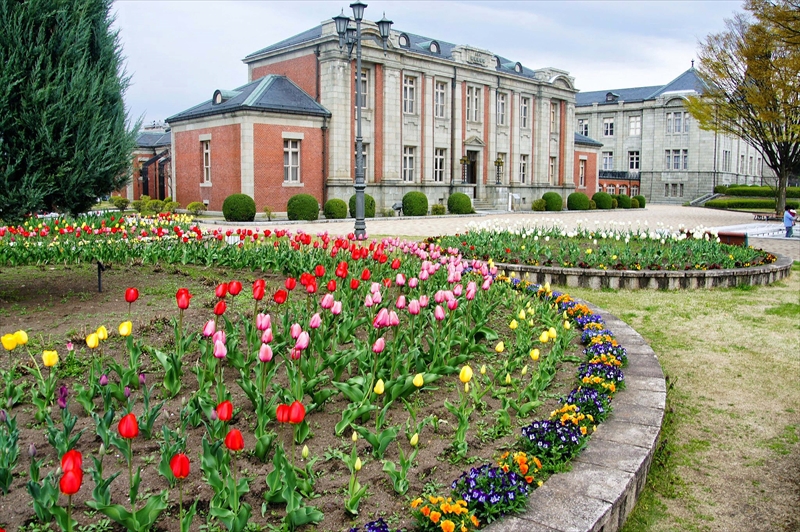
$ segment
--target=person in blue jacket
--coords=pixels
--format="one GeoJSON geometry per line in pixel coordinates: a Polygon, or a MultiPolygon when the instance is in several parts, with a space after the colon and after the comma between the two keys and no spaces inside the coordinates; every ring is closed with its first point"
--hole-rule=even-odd
{"type": "Polygon", "coordinates": [[[785,237],[788,238],[792,237],[793,233],[793,226],[795,222],[796,218],[795,212],[791,210],[789,206],[785,206],[785,211],[783,220],[786,232],[785,237]]]}

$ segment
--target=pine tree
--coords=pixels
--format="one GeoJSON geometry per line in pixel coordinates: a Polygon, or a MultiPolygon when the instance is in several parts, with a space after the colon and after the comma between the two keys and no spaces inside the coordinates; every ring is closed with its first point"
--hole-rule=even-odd
{"type": "Polygon", "coordinates": [[[131,160],[137,126],[130,130],[122,97],[130,81],[123,71],[121,48],[117,31],[112,30],[111,0],[0,0],[0,218],[8,222],[17,222],[29,213],[44,209],[77,214],[86,211],[98,198],[126,185],[130,178],[131,160]]]}

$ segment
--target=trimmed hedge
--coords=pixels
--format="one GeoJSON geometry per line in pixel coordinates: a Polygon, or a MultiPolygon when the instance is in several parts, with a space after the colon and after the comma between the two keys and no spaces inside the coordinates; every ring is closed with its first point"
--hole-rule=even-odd
{"type": "Polygon", "coordinates": [[[347,217],[348,206],[342,199],[334,198],[326,202],[323,209],[324,214],[327,219],[343,219],[347,217]]]}
{"type": "Polygon", "coordinates": [[[646,201],[644,196],[642,195],[638,195],[633,197],[634,200],[635,198],[638,202],[638,208],[644,208],[646,204],[646,201]]]}
{"type": "MultiPolygon", "coordinates": [[[[752,198],[718,199],[711,200],[705,203],[706,207],[718,209],[775,209],[776,205],[776,200],[752,198]]],[[[800,205],[800,201],[787,200],[785,204],[791,208],[798,208],[800,205]]]]}
{"type": "Polygon", "coordinates": [[[130,203],[128,199],[120,196],[112,196],[109,201],[118,209],[123,213],[130,203]]]}
{"type": "Polygon", "coordinates": [[[546,204],[545,200],[540,198],[532,202],[532,210],[535,211],[545,211],[546,209],[546,204]]]}
{"type": "Polygon", "coordinates": [[[633,209],[637,209],[639,208],[639,204],[637,199],[635,197],[631,199],[631,208],[633,209]]]}
{"type": "Polygon", "coordinates": [[[287,203],[287,215],[289,220],[300,220],[313,221],[319,219],[319,205],[317,199],[313,196],[309,194],[298,194],[291,197],[287,203]]]}
{"type": "Polygon", "coordinates": [[[452,214],[470,214],[474,212],[471,201],[468,195],[460,192],[455,192],[448,197],[447,206],[448,211],[452,214]]]}
{"type": "Polygon", "coordinates": [[[256,207],[253,198],[245,194],[232,194],[224,200],[222,208],[223,214],[226,221],[253,221],[255,217],[256,207]]]}
{"type": "Polygon", "coordinates": [[[615,196],[615,200],[616,199],[620,208],[627,209],[631,209],[631,198],[624,194],[620,194],[615,196]]]}
{"type": "Polygon", "coordinates": [[[417,191],[410,191],[404,195],[402,200],[403,210],[403,214],[407,216],[425,216],[428,212],[428,200],[424,193],[417,191]]]}
{"type": "Polygon", "coordinates": [[[147,203],[146,209],[155,213],[160,213],[164,211],[164,207],[165,203],[163,200],[153,199],[147,203]]]}
{"type": "Polygon", "coordinates": [[[559,193],[553,192],[546,192],[542,197],[546,204],[546,211],[552,211],[559,212],[563,210],[563,200],[559,193]]]}
{"type": "Polygon", "coordinates": [[[203,212],[207,211],[206,205],[201,202],[192,202],[187,205],[187,211],[192,214],[196,216],[203,212]]]}
{"type": "MultiPolygon", "coordinates": [[[[364,195],[365,213],[365,218],[375,218],[376,206],[374,198],[370,195],[365,193],[364,195]]],[[[356,218],[356,212],[355,214],[356,206],[355,204],[356,200],[356,196],[355,194],[350,197],[348,204],[351,218],[356,218]]]]}
{"type": "Polygon", "coordinates": [[[436,203],[436,204],[431,205],[431,214],[434,215],[443,215],[446,213],[446,209],[444,205],[436,203]]]}
{"type": "MultiPolygon", "coordinates": [[[[759,197],[774,198],[776,192],[768,187],[738,186],[740,187],[729,187],[725,193],[727,196],[748,197],[759,197]]],[[[787,187],[786,198],[800,198],[800,187],[787,187]]]]}
{"type": "Polygon", "coordinates": [[[718,185],[713,188],[713,192],[716,194],[726,194],[729,187],[726,185],[718,185]]]}
{"type": "Polygon", "coordinates": [[[612,209],[612,201],[613,199],[610,194],[603,192],[598,192],[593,195],[591,199],[595,202],[597,209],[602,210],[607,210],[612,209]]]}
{"type": "Polygon", "coordinates": [[[576,210],[590,210],[590,201],[589,197],[585,194],[580,192],[574,192],[569,195],[567,199],[567,209],[571,211],[576,210]]]}

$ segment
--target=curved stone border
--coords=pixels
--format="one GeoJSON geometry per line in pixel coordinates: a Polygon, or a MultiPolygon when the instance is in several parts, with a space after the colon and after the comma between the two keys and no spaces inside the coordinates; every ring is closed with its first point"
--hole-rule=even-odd
{"type": "Polygon", "coordinates": [[[657,443],[665,408],[666,394],[665,378],[655,353],[639,334],[621,320],[588,303],[591,311],[602,316],[608,328],[628,353],[629,364],[624,370],[626,388],[614,397],[612,413],[606,421],[598,426],[585,449],[571,463],[571,470],[551,477],[530,495],[526,513],[501,520],[486,528],[491,532],[614,532],[621,528],[645,485],[647,475],[657,443]]]}
{"type": "Polygon", "coordinates": [[[793,260],[789,257],[777,255],[777,259],[775,263],[750,268],[732,269],[675,271],[631,270],[597,270],[577,268],[531,266],[500,263],[495,263],[500,272],[509,275],[513,272],[520,278],[536,284],[550,283],[555,286],[571,287],[625,289],[660,289],[665,290],[733,287],[741,285],[768,285],[790,276],[793,260]]]}

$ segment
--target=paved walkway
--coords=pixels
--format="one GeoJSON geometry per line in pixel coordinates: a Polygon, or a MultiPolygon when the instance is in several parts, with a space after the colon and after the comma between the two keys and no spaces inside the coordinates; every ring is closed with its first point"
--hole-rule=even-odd
{"type": "MultiPolygon", "coordinates": [[[[774,234],[778,235],[783,233],[782,223],[754,222],[752,214],[691,207],[664,205],[648,205],[646,209],[601,211],[564,211],[560,213],[527,211],[519,213],[495,212],[481,212],[473,216],[446,216],[379,218],[367,219],[367,233],[372,236],[386,236],[423,237],[464,232],[469,222],[497,221],[503,223],[524,223],[544,225],[563,224],[568,230],[580,225],[587,228],[621,226],[628,227],[645,226],[672,229],[702,227],[708,229],[748,232],[750,245],[800,261],[800,226],[796,227],[794,238],[754,236],[771,232],[769,227],[774,227],[774,234]]],[[[353,231],[354,220],[307,222],[268,221],[261,219],[252,225],[262,228],[276,228],[285,227],[294,231],[302,230],[311,234],[326,232],[335,235],[342,235],[353,231]]],[[[212,222],[202,225],[206,228],[216,227],[231,228],[230,224],[216,225],[212,222]]]]}

